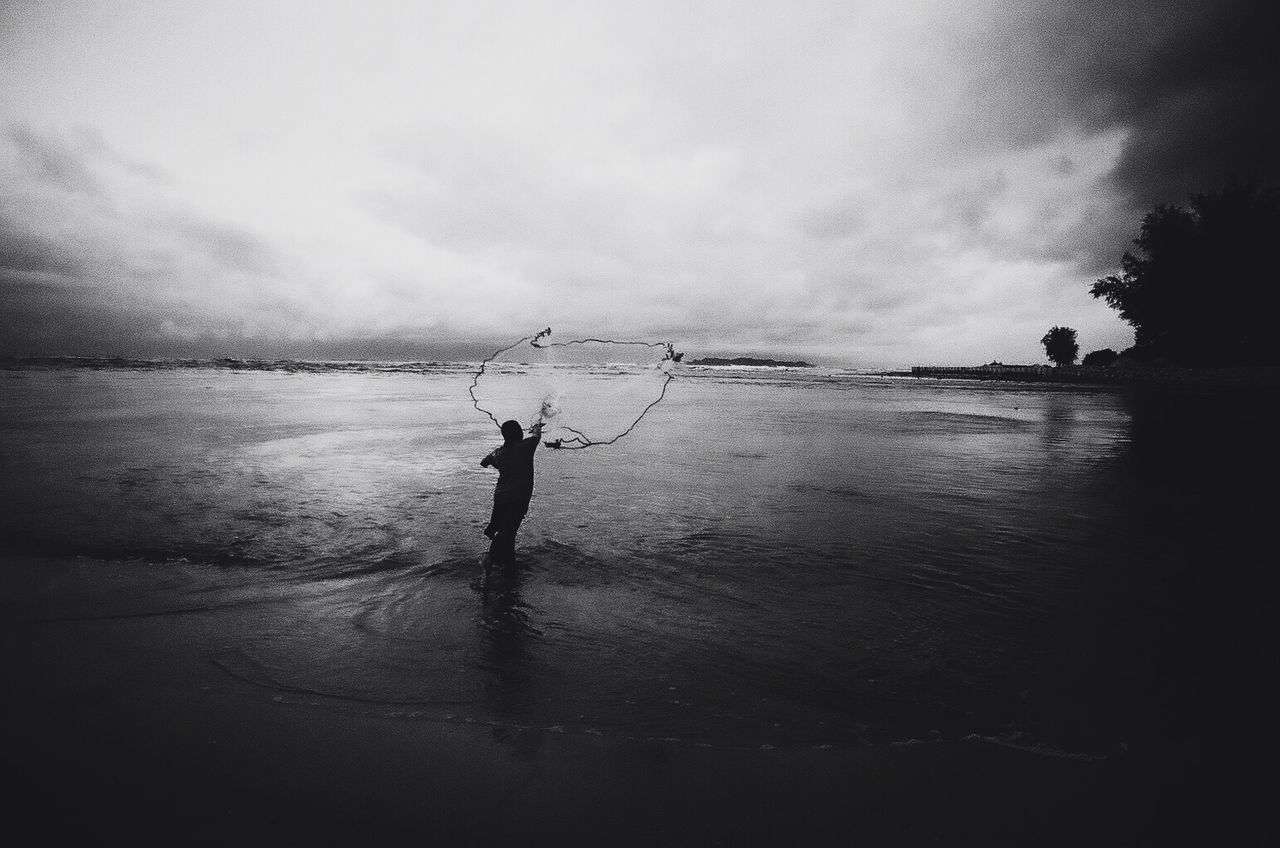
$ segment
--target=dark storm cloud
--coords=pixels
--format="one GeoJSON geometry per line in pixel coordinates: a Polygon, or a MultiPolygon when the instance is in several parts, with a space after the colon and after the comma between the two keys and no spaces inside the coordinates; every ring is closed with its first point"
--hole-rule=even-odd
{"type": "Polygon", "coordinates": [[[0,356],[61,355],[113,355],[135,349],[139,321],[137,315],[130,315],[95,296],[95,292],[62,284],[3,276],[0,288],[4,301],[0,313],[0,356]]]}
{"type": "Polygon", "coordinates": [[[68,277],[76,275],[81,269],[80,263],[54,242],[23,233],[7,216],[0,214],[0,285],[34,276],[47,276],[68,277]]]}
{"type": "Polygon", "coordinates": [[[1274,4],[1253,0],[1098,3],[1092,0],[1048,11],[1037,39],[1042,70],[1077,118],[1090,129],[1124,126],[1131,131],[1112,178],[1139,210],[1160,202],[1182,202],[1191,193],[1218,188],[1232,175],[1275,182],[1280,175],[1277,163],[1280,140],[1280,53],[1275,46],[1274,4]]]}
{"type": "MultiPolygon", "coordinates": [[[[1116,177],[1142,203],[1183,198],[1190,192],[1218,188],[1231,175],[1274,182],[1280,177],[1276,162],[1280,149],[1280,54],[1275,47],[1275,28],[1268,28],[1261,13],[1253,5],[1246,9],[1230,9],[1185,32],[1153,57],[1146,86],[1138,90],[1148,97],[1134,107],[1138,117],[1133,138],[1120,163],[1116,177]]],[[[1217,11],[1221,8],[1207,3],[1208,10],[1217,11]]]]}
{"type": "Polygon", "coordinates": [[[81,258],[55,241],[26,233],[10,218],[0,214],[0,356],[87,353],[108,355],[126,349],[120,342],[136,335],[138,317],[115,305],[99,290],[83,282],[89,270],[81,258]]]}
{"type": "Polygon", "coordinates": [[[272,314],[277,332],[281,322],[299,321],[283,308],[267,283],[282,274],[281,251],[249,229],[223,221],[166,194],[167,180],[161,172],[109,146],[94,128],[41,132],[15,123],[0,138],[0,162],[10,164],[0,188],[0,353],[94,354],[161,351],[173,343],[263,322],[259,315],[272,314]]]}
{"type": "MultiPolygon", "coordinates": [[[[1277,152],[1280,148],[1280,51],[1276,51],[1269,4],[1255,0],[1080,0],[1058,3],[1028,3],[1019,0],[999,5],[982,27],[947,42],[961,79],[937,108],[950,116],[946,144],[971,150],[1029,150],[1075,134],[1093,138],[1122,132],[1123,143],[1105,179],[1095,190],[1096,207],[1075,226],[1043,231],[1052,235],[1041,243],[1022,245],[1029,255],[1072,261],[1086,277],[1114,270],[1143,213],[1159,203],[1184,203],[1192,193],[1219,189],[1232,176],[1280,182],[1277,152]]],[[[957,215],[970,234],[984,233],[985,200],[958,196],[957,215]]],[[[1063,154],[1055,165],[1064,177],[1085,163],[1063,154]]],[[[1000,245],[1002,253],[1017,245],[1000,245]]]]}

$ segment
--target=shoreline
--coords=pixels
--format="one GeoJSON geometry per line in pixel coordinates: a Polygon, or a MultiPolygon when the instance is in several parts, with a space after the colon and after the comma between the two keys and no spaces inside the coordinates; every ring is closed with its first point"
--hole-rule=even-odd
{"type": "MultiPolygon", "coordinates": [[[[998,384],[1075,387],[1096,389],[1131,388],[1204,394],[1244,394],[1252,392],[1280,392],[1280,366],[1193,368],[1137,365],[1115,366],[913,366],[909,369],[855,371],[857,377],[976,382],[998,384]]],[[[82,357],[0,357],[0,373],[13,373],[70,370],[141,372],[196,370],[269,372],[287,374],[377,373],[382,374],[471,374],[479,363],[431,361],[336,360],[160,359],[154,360],[82,357]]],[[[709,364],[697,359],[683,364],[694,367],[690,375],[703,371],[791,372],[822,371],[821,367],[799,362],[739,363],[709,364]]]]}
{"type": "Polygon", "coordinates": [[[20,555],[4,557],[4,657],[10,671],[12,712],[2,737],[11,774],[20,775],[16,825],[39,828],[46,837],[128,834],[134,842],[225,844],[227,840],[386,844],[423,839],[445,844],[492,844],[517,839],[532,844],[890,844],[1125,845],[1203,829],[1204,836],[1244,838],[1253,821],[1231,808],[1244,798],[1206,796],[1221,774],[1199,772],[1196,752],[1161,751],[1088,761],[1049,756],[976,739],[840,749],[741,749],[434,719],[299,698],[230,676],[210,660],[210,652],[247,622],[256,628],[276,620],[280,605],[298,601],[286,589],[274,594],[238,587],[255,597],[247,604],[212,595],[205,606],[166,607],[164,589],[185,579],[158,563],[106,562],[20,555]]]}
{"type": "Polygon", "coordinates": [[[908,371],[884,372],[884,376],[911,377],[924,380],[960,380],[986,382],[1021,383],[1231,391],[1255,391],[1280,390],[1280,366],[1200,368],[1139,366],[1113,367],[1081,366],[914,366],[908,371]]]}

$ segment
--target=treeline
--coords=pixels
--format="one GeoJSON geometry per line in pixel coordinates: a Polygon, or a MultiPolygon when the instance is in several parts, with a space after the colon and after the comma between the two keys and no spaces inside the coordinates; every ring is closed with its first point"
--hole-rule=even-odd
{"type": "Polygon", "coordinates": [[[1185,365],[1280,364],[1280,345],[1275,337],[1280,288],[1280,191],[1251,182],[1232,181],[1220,191],[1194,195],[1185,206],[1159,205],[1143,217],[1134,250],[1123,253],[1120,274],[1099,278],[1091,287],[1092,296],[1105,299],[1135,330],[1135,345],[1120,355],[1134,360],[1185,365]]]}

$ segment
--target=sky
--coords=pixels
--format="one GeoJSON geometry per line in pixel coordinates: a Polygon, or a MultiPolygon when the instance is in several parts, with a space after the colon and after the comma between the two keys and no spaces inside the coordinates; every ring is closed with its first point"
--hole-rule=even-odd
{"type": "Polygon", "coordinates": [[[549,325],[559,340],[588,336],[671,341],[688,355],[769,355],[845,367],[1045,362],[1040,337],[1055,324],[1076,328],[1081,352],[1132,345],[1132,330],[1088,290],[1095,278],[1115,271],[1146,210],[1220,187],[1230,175],[1277,181],[1277,59],[1262,3],[885,0],[486,2],[107,0],[0,0],[0,355],[473,359],[549,325]]]}

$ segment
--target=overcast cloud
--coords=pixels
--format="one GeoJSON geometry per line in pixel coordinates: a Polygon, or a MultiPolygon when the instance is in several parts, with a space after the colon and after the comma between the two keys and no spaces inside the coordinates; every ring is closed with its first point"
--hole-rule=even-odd
{"type": "Polygon", "coordinates": [[[0,2],[0,354],[390,357],[467,357],[550,324],[561,339],[581,334],[670,339],[689,352],[777,354],[854,367],[1043,360],[1038,338],[1054,323],[1077,328],[1083,351],[1131,344],[1130,329],[1087,293],[1092,279],[1115,268],[1145,208],[1219,186],[1231,173],[1276,181],[1276,59],[1260,3],[778,2],[389,3],[117,2],[0,2]]]}

